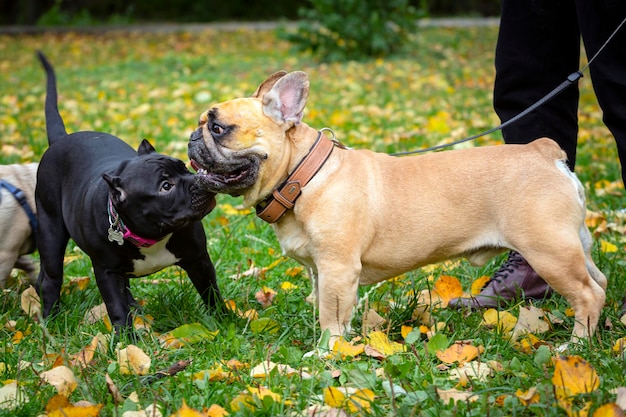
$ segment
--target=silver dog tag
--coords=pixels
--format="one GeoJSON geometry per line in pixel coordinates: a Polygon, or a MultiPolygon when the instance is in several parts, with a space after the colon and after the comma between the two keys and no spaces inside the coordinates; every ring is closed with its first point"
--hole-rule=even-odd
{"type": "Polygon", "coordinates": [[[118,245],[123,245],[124,241],[122,232],[116,230],[111,227],[109,227],[108,232],[108,240],[111,242],[117,242],[118,245]]]}

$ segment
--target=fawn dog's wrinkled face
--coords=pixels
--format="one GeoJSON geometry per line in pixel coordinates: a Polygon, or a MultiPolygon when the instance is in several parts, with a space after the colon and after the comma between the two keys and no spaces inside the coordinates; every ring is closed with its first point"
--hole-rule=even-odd
{"type": "Polygon", "coordinates": [[[239,98],[214,105],[200,115],[198,127],[190,136],[188,153],[192,166],[197,172],[205,189],[210,192],[245,196],[255,200],[261,189],[279,163],[284,158],[286,131],[300,122],[308,93],[308,80],[305,73],[300,72],[290,73],[278,72],[266,79],[251,97],[239,98]]]}

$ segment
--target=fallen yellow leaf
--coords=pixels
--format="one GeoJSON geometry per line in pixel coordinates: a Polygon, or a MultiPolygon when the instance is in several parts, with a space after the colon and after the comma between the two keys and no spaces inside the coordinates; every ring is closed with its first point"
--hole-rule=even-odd
{"type": "Polygon", "coordinates": [[[212,404],[206,411],[206,417],[224,417],[229,415],[229,413],[222,407],[216,404],[212,404]]]}
{"type": "Polygon", "coordinates": [[[592,415],[592,417],[624,417],[625,413],[617,404],[613,403],[607,403],[597,408],[592,415]]]}
{"type": "Polygon", "coordinates": [[[517,318],[510,313],[506,311],[499,311],[493,308],[491,308],[486,310],[483,314],[483,320],[482,324],[489,328],[495,328],[498,332],[503,333],[508,333],[512,331],[515,327],[517,322],[517,318]]]}
{"type": "Polygon", "coordinates": [[[103,406],[103,404],[93,404],[85,402],[80,402],[76,404],[72,404],[66,399],[67,404],[56,408],[49,409],[51,402],[57,397],[66,398],[58,395],[51,399],[46,407],[48,417],[98,417],[103,406]]]}
{"type": "Polygon", "coordinates": [[[612,349],[614,353],[619,354],[623,354],[626,350],[626,337],[622,337],[622,338],[617,339],[612,349]]]}
{"type": "MultiPolygon", "coordinates": [[[[292,277],[294,277],[301,274],[303,270],[304,269],[300,266],[295,266],[297,267],[291,267],[286,270],[285,275],[292,277]]],[[[298,288],[298,287],[290,283],[290,288],[298,288]]]]}
{"type": "Polygon", "coordinates": [[[364,352],[365,346],[364,344],[360,344],[354,345],[342,337],[340,337],[335,343],[332,349],[333,353],[333,356],[338,357],[342,359],[346,359],[348,357],[356,357],[364,352]]]}
{"type": "Polygon", "coordinates": [[[248,410],[253,411],[256,407],[254,400],[252,396],[246,393],[241,393],[234,397],[230,402],[230,407],[232,411],[237,412],[248,410]]]}
{"type": "Polygon", "coordinates": [[[515,394],[520,401],[523,405],[536,404],[540,402],[540,397],[536,387],[533,387],[526,391],[518,389],[515,394]]]}
{"type": "Polygon", "coordinates": [[[219,332],[219,330],[213,331],[208,330],[205,326],[200,323],[188,323],[180,326],[166,333],[162,334],[159,338],[161,344],[165,347],[174,349],[179,348],[185,345],[190,345],[205,340],[213,340],[219,332]]]}
{"type": "Polygon", "coordinates": [[[491,278],[489,277],[491,276],[481,276],[473,281],[470,288],[470,294],[472,295],[476,295],[480,293],[482,289],[491,278]]]}
{"type": "Polygon", "coordinates": [[[197,372],[193,374],[193,380],[204,380],[205,378],[209,381],[221,381],[226,380],[232,377],[232,373],[223,369],[221,365],[219,365],[213,369],[204,370],[197,372]]]}
{"type": "Polygon", "coordinates": [[[266,387],[260,386],[248,386],[248,392],[255,397],[261,400],[268,396],[275,402],[281,402],[282,398],[280,394],[275,393],[266,387]]]}
{"type": "Polygon", "coordinates": [[[583,394],[590,393],[598,388],[600,383],[599,378],[594,368],[582,358],[578,356],[560,356],[553,359],[555,366],[554,374],[552,380],[555,389],[555,393],[559,406],[568,412],[568,414],[587,415],[588,411],[591,406],[591,402],[584,402],[582,409],[576,410],[574,408],[575,397],[579,394],[583,394]]]}
{"type": "Polygon", "coordinates": [[[183,398],[183,403],[180,409],[176,411],[177,412],[170,417],[205,417],[208,415],[206,414],[191,408],[187,405],[184,399],[183,398]]]}
{"type": "Polygon", "coordinates": [[[257,319],[250,322],[250,330],[254,333],[263,333],[274,334],[278,332],[280,328],[280,324],[276,321],[268,317],[262,317],[257,319]]]}
{"type": "Polygon", "coordinates": [[[371,409],[371,404],[375,397],[374,392],[368,389],[340,388],[331,386],[324,388],[323,393],[324,403],[331,407],[339,409],[346,409],[352,413],[367,412],[371,409]]]}
{"type": "Polygon", "coordinates": [[[435,282],[433,291],[440,297],[441,303],[441,307],[443,308],[447,307],[448,304],[451,299],[461,297],[463,296],[463,292],[461,284],[459,280],[455,277],[446,275],[441,275],[435,282]]]}
{"type": "Polygon", "coordinates": [[[19,330],[15,332],[12,338],[12,343],[15,344],[19,344],[22,340],[24,337],[24,335],[22,331],[19,330]]]}
{"type": "Polygon", "coordinates": [[[601,251],[605,253],[614,253],[618,251],[618,247],[615,245],[602,239],[600,241],[601,247],[601,251]]]}
{"type": "Polygon", "coordinates": [[[413,329],[413,327],[411,326],[402,325],[401,328],[401,334],[404,340],[405,339],[413,329]]]}
{"type": "Polygon", "coordinates": [[[519,350],[524,353],[529,354],[533,353],[538,347],[545,343],[540,339],[536,336],[530,333],[526,333],[519,340],[514,343],[515,348],[519,350]]]}
{"type": "Polygon", "coordinates": [[[74,286],[80,290],[83,291],[86,289],[90,281],[90,277],[88,276],[85,276],[81,277],[75,277],[71,278],[69,284],[72,286],[74,286]]]}
{"type": "Polygon", "coordinates": [[[457,341],[445,350],[436,351],[436,356],[443,362],[447,364],[452,364],[457,362],[461,365],[474,359],[484,352],[484,346],[475,346],[470,343],[472,342],[464,341],[457,341]]]}
{"type": "Polygon", "coordinates": [[[290,282],[286,281],[285,281],[280,284],[281,291],[282,290],[288,292],[299,288],[298,286],[290,282]]]}
{"type": "Polygon", "coordinates": [[[368,344],[379,352],[386,356],[388,356],[406,351],[406,346],[402,344],[396,342],[390,341],[388,337],[385,333],[379,331],[375,331],[368,334],[367,339],[368,344]]]}
{"type": "Polygon", "coordinates": [[[133,345],[129,345],[125,348],[117,351],[117,357],[120,373],[125,374],[145,375],[148,373],[151,363],[151,358],[137,346],[133,345]]]}

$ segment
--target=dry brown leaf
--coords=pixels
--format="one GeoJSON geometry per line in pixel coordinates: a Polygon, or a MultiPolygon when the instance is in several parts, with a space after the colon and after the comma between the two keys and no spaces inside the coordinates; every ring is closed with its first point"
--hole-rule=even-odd
{"type": "Polygon", "coordinates": [[[320,405],[313,405],[304,410],[305,414],[304,415],[308,417],[348,417],[348,414],[344,410],[336,408],[331,407],[325,404],[320,405]]]}
{"type": "Polygon", "coordinates": [[[261,304],[264,309],[272,305],[274,299],[277,294],[276,291],[268,287],[264,286],[263,288],[255,293],[255,297],[257,301],[261,304]]]}
{"type": "Polygon", "coordinates": [[[502,372],[506,370],[505,366],[501,363],[495,360],[490,360],[486,362],[491,369],[495,372],[502,372]]]}
{"type": "Polygon", "coordinates": [[[107,372],[105,375],[105,379],[107,386],[108,389],[113,399],[114,403],[116,405],[124,403],[124,399],[116,385],[107,372]]]}
{"type": "Polygon", "coordinates": [[[310,379],[311,375],[304,371],[295,369],[289,366],[290,365],[278,364],[270,361],[266,361],[259,364],[251,369],[250,374],[254,378],[263,378],[268,377],[270,373],[274,370],[276,370],[278,374],[287,376],[294,375],[298,375],[304,379],[310,379]]]}
{"type": "Polygon", "coordinates": [[[380,330],[381,326],[383,326],[387,321],[382,317],[373,309],[369,309],[368,311],[364,312],[362,320],[362,327],[364,334],[366,334],[373,330],[380,330]]]}
{"type": "Polygon", "coordinates": [[[478,400],[479,396],[471,392],[456,390],[458,389],[449,389],[447,390],[436,388],[436,392],[439,398],[446,404],[451,401],[455,402],[460,401],[466,402],[467,401],[473,402],[478,400]]]}
{"type": "Polygon", "coordinates": [[[41,378],[47,383],[55,387],[59,394],[68,397],[70,396],[77,386],[77,381],[71,369],[64,365],[62,365],[41,373],[41,378]]]}
{"type": "Polygon", "coordinates": [[[253,262],[249,259],[249,269],[243,272],[239,272],[230,276],[229,279],[237,280],[243,277],[249,277],[262,278],[266,272],[267,268],[259,268],[255,266],[253,262]]]}
{"type": "Polygon", "coordinates": [[[108,316],[105,304],[101,302],[101,304],[94,307],[87,312],[86,312],[83,320],[88,324],[93,324],[98,322],[108,316]]]}
{"type": "Polygon", "coordinates": [[[465,363],[459,367],[451,370],[449,374],[451,379],[475,379],[480,381],[484,381],[492,375],[492,370],[487,363],[475,361],[465,363]]]}
{"type": "Polygon", "coordinates": [[[39,296],[37,292],[33,286],[29,286],[27,289],[22,292],[21,297],[21,307],[23,311],[31,317],[38,317],[41,313],[41,302],[39,296]]]}
{"type": "Polygon", "coordinates": [[[622,410],[626,411],[626,387],[618,387],[616,390],[616,398],[615,402],[622,410]]]}
{"type": "Polygon", "coordinates": [[[98,334],[92,338],[92,339],[89,345],[84,348],[70,359],[70,363],[74,366],[76,366],[84,369],[90,364],[92,360],[100,342],[98,334]]]}
{"type": "Polygon", "coordinates": [[[18,383],[14,381],[0,387],[0,409],[9,410],[14,410],[21,406],[21,405],[29,402],[29,397],[19,388],[18,383]]]}
{"type": "Polygon", "coordinates": [[[518,320],[513,330],[512,339],[515,340],[520,336],[527,333],[538,334],[543,333],[550,330],[550,324],[546,319],[546,314],[542,309],[532,306],[522,306],[520,309],[518,320]]]}

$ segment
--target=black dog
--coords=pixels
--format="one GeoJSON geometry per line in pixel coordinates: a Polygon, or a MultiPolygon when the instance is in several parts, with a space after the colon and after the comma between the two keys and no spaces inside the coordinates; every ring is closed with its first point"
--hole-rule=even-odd
{"type": "Polygon", "coordinates": [[[43,155],[39,165],[35,195],[38,219],[38,248],[41,260],[41,269],[36,286],[42,298],[44,317],[48,316],[58,304],[63,277],[63,263],[65,250],[70,237],[91,259],[97,284],[112,322],[117,330],[132,328],[130,306],[136,303],[129,290],[129,278],[148,275],[174,264],[184,268],[207,306],[222,308],[223,302],[216,281],[215,271],[206,248],[206,236],[200,220],[215,207],[215,196],[196,187],[196,176],[187,170],[182,161],[160,154],[144,139],[137,152],[117,137],[105,133],[88,131],[67,134],[57,106],[56,78],[52,67],[43,54],[37,54],[47,74],[47,92],[45,112],[49,148],[43,155]]]}

